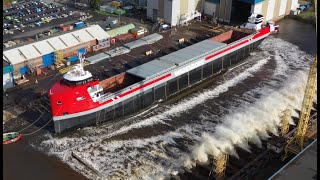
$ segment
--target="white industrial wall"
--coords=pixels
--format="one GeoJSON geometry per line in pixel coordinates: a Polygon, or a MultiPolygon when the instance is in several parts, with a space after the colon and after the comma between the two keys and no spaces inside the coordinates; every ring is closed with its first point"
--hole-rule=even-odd
{"type": "Polygon", "coordinates": [[[254,5],[251,5],[251,13],[256,13],[261,14],[262,10],[262,6],[263,2],[261,2],[254,5]]]}
{"type": "Polygon", "coordinates": [[[147,3],[147,17],[153,19],[153,9],[158,9],[158,0],[148,0],[147,3]]]}
{"type": "Polygon", "coordinates": [[[11,74],[12,73],[5,73],[7,74],[3,74],[3,89],[8,89],[13,87],[14,86],[13,82],[13,78],[11,74]]]}
{"type": "Polygon", "coordinates": [[[273,18],[273,17],[275,6],[275,0],[269,0],[268,5],[267,13],[266,17],[266,21],[274,19],[273,18]]]}
{"type": "Polygon", "coordinates": [[[195,0],[188,0],[188,13],[194,12],[196,8],[195,5],[195,0]]]}
{"type": "MultiPolygon", "coordinates": [[[[171,24],[172,26],[176,26],[180,18],[180,0],[166,0],[169,2],[171,2],[172,1],[171,6],[171,10],[169,7],[168,10],[170,10],[172,13],[171,20],[171,24]]],[[[166,8],[164,9],[167,9],[167,6],[165,6],[166,8]]]]}
{"type": "Polygon", "coordinates": [[[286,6],[287,2],[287,0],[280,0],[279,17],[280,16],[285,15],[286,6]]]}
{"type": "Polygon", "coordinates": [[[292,0],[291,8],[289,9],[294,10],[295,10],[299,7],[298,2],[298,0],[292,0]]]}
{"type": "Polygon", "coordinates": [[[215,13],[216,8],[216,4],[208,2],[205,1],[204,4],[204,14],[211,15],[212,17],[213,13],[215,13]]]}

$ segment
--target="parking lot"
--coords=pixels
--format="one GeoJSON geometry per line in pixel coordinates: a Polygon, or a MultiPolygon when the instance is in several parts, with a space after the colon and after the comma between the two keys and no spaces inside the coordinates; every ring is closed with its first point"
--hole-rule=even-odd
{"type": "Polygon", "coordinates": [[[36,26],[41,26],[44,24],[56,19],[63,19],[69,17],[70,11],[66,7],[51,3],[47,4],[41,1],[37,0],[38,1],[26,2],[21,2],[14,4],[7,8],[3,10],[3,24],[4,34],[13,34],[19,31],[24,32],[27,27],[31,27],[32,28],[36,26]]]}

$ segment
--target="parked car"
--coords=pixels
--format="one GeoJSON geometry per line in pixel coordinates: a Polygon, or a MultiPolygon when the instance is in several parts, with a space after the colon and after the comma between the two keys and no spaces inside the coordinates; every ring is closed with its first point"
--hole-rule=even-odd
{"type": "Polygon", "coordinates": [[[36,22],[35,25],[37,26],[41,26],[41,22],[36,22]]]}

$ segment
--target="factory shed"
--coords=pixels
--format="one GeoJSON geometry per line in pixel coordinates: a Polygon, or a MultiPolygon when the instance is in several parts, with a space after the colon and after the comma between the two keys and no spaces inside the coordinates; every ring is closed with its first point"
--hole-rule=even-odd
{"type": "Polygon", "coordinates": [[[132,49],[142,46],[147,44],[147,42],[139,39],[140,40],[135,40],[135,41],[124,44],[124,46],[131,50],[132,49]]]}
{"type": "Polygon", "coordinates": [[[110,37],[99,25],[93,25],[86,29],[82,29],[86,32],[92,37],[92,40],[95,39],[99,41],[103,40],[110,37]]]}
{"type": "Polygon", "coordinates": [[[110,55],[103,53],[99,53],[99,54],[86,58],[86,62],[87,61],[91,64],[97,63],[98,62],[109,58],[110,56],[110,55]]]}
{"type": "Polygon", "coordinates": [[[33,46],[42,54],[48,54],[56,50],[47,42],[45,41],[40,41],[33,44],[33,46]]]}
{"type": "Polygon", "coordinates": [[[65,58],[73,56],[77,56],[78,52],[90,52],[94,49],[95,51],[100,49],[105,48],[110,46],[110,36],[98,25],[93,25],[88,27],[57,36],[46,39],[26,45],[7,50],[3,52],[5,59],[12,64],[14,68],[14,72],[18,74],[24,74],[28,72],[28,69],[35,69],[39,67],[48,67],[52,65],[55,61],[55,54],[59,52],[63,58],[65,58]]]}
{"type": "Polygon", "coordinates": [[[142,38],[140,39],[142,40],[149,44],[151,44],[157,41],[158,41],[163,38],[163,36],[159,34],[155,33],[150,35],[149,35],[142,38]]]}
{"type": "Polygon", "coordinates": [[[145,79],[149,79],[158,75],[166,72],[171,70],[176,67],[175,65],[167,62],[161,61],[160,61],[156,59],[131,69],[126,72],[128,73],[138,77],[145,79]]]}
{"type": "Polygon", "coordinates": [[[11,49],[6,51],[5,52],[4,50],[3,55],[5,58],[7,60],[14,65],[17,64],[22,63],[28,60],[27,59],[24,55],[23,55],[21,51],[18,50],[20,49],[11,49]]]}
{"type": "Polygon", "coordinates": [[[135,25],[131,23],[123,26],[122,26],[106,31],[109,36],[112,37],[112,38],[122,34],[128,33],[130,29],[136,28],[135,27],[135,25]]]}
{"type": "Polygon", "coordinates": [[[220,49],[227,46],[227,44],[218,42],[211,40],[205,40],[177,51],[167,55],[159,58],[159,60],[174,64],[178,66],[180,66],[188,63],[196,59],[199,59],[199,57],[211,53],[220,49]]]}
{"type": "Polygon", "coordinates": [[[128,53],[132,50],[126,48],[126,47],[121,46],[116,48],[115,48],[105,52],[107,54],[111,56],[109,57],[112,57],[128,53]]]}

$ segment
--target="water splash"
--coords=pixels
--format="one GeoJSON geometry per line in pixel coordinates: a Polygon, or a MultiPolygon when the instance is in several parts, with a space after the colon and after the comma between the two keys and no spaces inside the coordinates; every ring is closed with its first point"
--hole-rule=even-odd
{"type": "Polygon", "coordinates": [[[290,106],[290,110],[297,109],[301,109],[303,98],[303,92],[300,91],[306,87],[307,73],[300,71],[285,83],[284,88],[280,89],[280,91],[275,91],[258,100],[253,104],[224,117],[222,122],[223,123],[215,127],[215,132],[212,134],[203,133],[201,142],[198,146],[194,147],[194,152],[192,159],[202,162],[206,162],[208,160],[207,156],[211,155],[216,157],[222,154],[229,154],[238,157],[235,151],[235,147],[237,146],[249,151],[248,141],[260,146],[261,146],[261,142],[260,138],[264,139],[269,137],[267,132],[271,133],[278,136],[278,129],[281,124],[281,117],[280,119],[281,112],[290,106]]]}
{"type": "Polygon", "coordinates": [[[270,133],[278,135],[277,128],[280,124],[279,114],[281,110],[288,106],[298,110],[302,103],[303,84],[306,80],[306,72],[312,57],[291,44],[276,38],[267,38],[259,47],[263,50],[255,53],[243,64],[234,68],[231,72],[227,72],[224,76],[224,80],[218,80],[218,86],[195,94],[173,105],[164,107],[146,118],[137,115],[135,122],[125,121],[111,123],[98,127],[93,127],[82,129],[70,136],[60,138],[49,136],[41,143],[42,150],[51,155],[55,155],[74,169],[92,180],[99,178],[71,157],[71,152],[75,152],[93,166],[108,179],[114,178],[125,179],[146,179],[163,178],[182,169],[182,166],[189,168],[194,167],[196,159],[202,162],[207,162],[208,154],[213,155],[223,152],[237,157],[236,145],[250,152],[249,141],[261,147],[261,139],[268,139],[270,133]],[[199,122],[186,123],[180,126],[175,126],[174,130],[163,132],[158,135],[140,139],[127,138],[116,140],[109,140],[109,138],[121,134],[134,133],[136,129],[143,129],[161,123],[173,124],[177,118],[190,118],[188,111],[196,109],[206,101],[210,101],[215,105],[215,100],[220,94],[228,92],[230,88],[241,86],[242,81],[251,77],[260,78],[254,76],[265,68],[270,68],[271,75],[265,78],[253,89],[244,94],[228,98],[222,102],[216,104],[213,108],[206,106],[198,112],[199,122]],[[215,114],[222,104],[227,104],[227,114],[215,114]],[[269,62],[275,62],[275,67],[268,67],[269,62]],[[269,106],[274,109],[267,110],[269,106]],[[297,73],[298,69],[303,71],[297,73]],[[244,126],[246,128],[238,128],[244,126]]]}

